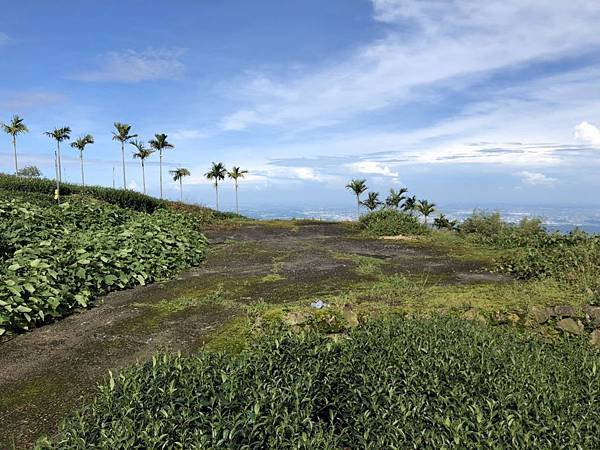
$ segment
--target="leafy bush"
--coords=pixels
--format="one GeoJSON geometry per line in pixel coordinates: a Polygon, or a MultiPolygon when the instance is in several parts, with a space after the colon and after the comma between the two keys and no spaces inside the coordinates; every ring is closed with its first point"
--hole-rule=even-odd
{"type": "Polygon", "coordinates": [[[39,449],[112,448],[453,448],[596,448],[600,447],[600,359],[597,353],[572,341],[548,344],[510,329],[491,328],[453,318],[406,319],[394,317],[360,326],[344,341],[336,343],[315,332],[275,334],[256,343],[253,348],[235,357],[204,352],[190,357],[159,355],[150,362],[124,370],[115,380],[112,376],[102,385],[95,401],[61,426],[58,436],[38,442],[39,449]]]}
{"type": "MultiPolygon", "coordinates": [[[[145,212],[153,212],[158,209],[164,207],[164,202],[158,199],[131,190],[115,189],[97,186],[84,186],[67,183],[61,183],[61,196],[68,196],[76,194],[81,194],[123,207],[145,212]]],[[[19,178],[12,175],[0,174],[0,190],[16,192],[25,192],[41,194],[53,195],[56,185],[54,180],[38,178],[19,178]]]]}
{"type": "Polygon", "coordinates": [[[247,218],[243,216],[232,212],[227,212],[217,211],[203,206],[173,201],[165,201],[166,207],[170,210],[183,213],[195,219],[200,224],[209,224],[224,220],[235,219],[243,220],[247,218]]]}
{"type": "Polygon", "coordinates": [[[476,210],[473,215],[464,220],[460,225],[459,229],[462,234],[477,242],[492,246],[499,248],[517,248],[526,245],[535,245],[547,235],[540,219],[536,218],[524,218],[517,224],[511,224],[503,221],[499,213],[487,214],[476,210]]]}
{"type": "Polygon", "coordinates": [[[165,210],[158,210],[152,214],[141,213],[88,199],[84,201],[73,198],[71,202],[60,205],[36,205],[17,199],[0,201],[0,325],[0,336],[7,330],[14,331],[25,330],[47,320],[63,316],[74,308],[88,306],[91,300],[110,291],[147,283],[198,263],[203,255],[206,244],[205,238],[195,230],[188,218],[165,210]]]}
{"type": "Polygon", "coordinates": [[[384,208],[361,216],[359,221],[361,228],[370,234],[378,236],[405,235],[417,235],[429,233],[429,229],[418,221],[415,217],[394,209],[384,208]]]}

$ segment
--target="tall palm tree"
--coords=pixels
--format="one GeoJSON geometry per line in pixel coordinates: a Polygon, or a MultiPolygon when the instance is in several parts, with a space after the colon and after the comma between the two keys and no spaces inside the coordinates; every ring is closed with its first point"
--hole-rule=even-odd
{"type": "Polygon", "coordinates": [[[169,173],[173,175],[173,181],[179,181],[180,185],[180,199],[181,203],[183,201],[182,194],[182,181],[183,177],[188,176],[192,175],[191,174],[189,170],[185,168],[177,168],[177,169],[169,171],[169,173]]]}
{"type": "Polygon", "coordinates": [[[70,144],[72,148],[78,149],[80,153],[81,175],[82,186],[85,186],[84,174],[83,152],[87,144],[93,144],[94,140],[93,135],[88,134],[79,138],[70,144]]]}
{"type": "Polygon", "coordinates": [[[404,194],[408,191],[407,188],[402,187],[397,191],[390,189],[390,193],[387,198],[385,202],[387,206],[398,210],[400,204],[405,198],[404,194]]]}
{"type": "Polygon", "coordinates": [[[236,211],[239,215],[238,189],[238,179],[243,178],[246,173],[247,175],[248,171],[249,170],[240,170],[240,167],[234,166],[231,171],[228,171],[227,174],[229,178],[234,180],[235,185],[236,203],[236,211]]]}
{"type": "Polygon", "coordinates": [[[125,156],[124,151],[124,145],[132,139],[138,136],[135,134],[130,134],[131,129],[131,125],[118,122],[114,122],[114,126],[116,130],[113,134],[113,140],[121,142],[122,160],[123,184],[123,189],[127,189],[126,180],[125,156]]]}
{"type": "Polygon", "coordinates": [[[129,143],[133,145],[138,151],[133,153],[133,158],[139,158],[141,162],[143,183],[143,193],[146,194],[145,175],[145,169],[144,160],[151,155],[154,151],[145,147],[143,141],[139,140],[134,140],[129,143]]]}
{"type": "Polygon", "coordinates": [[[374,211],[378,207],[383,204],[379,199],[379,193],[377,192],[370,192],[368,195],[367,199],[360,203],[371,211],[374,211]]]}
{"type": "Polygon", "coordinates": [[[219,209],[218,182],[224,179],[227,172],[225,166],[220,162],[218,163],[212,162],[212,166],[210,171],[205,174],[206,178],[214,181],[215,190],[216,194],[216,206],[217,212],[219,209]]]}
{"type": "Polygon", "coordinates": [[[426,200],[420,200],[417,205],[417,208],[424,218],[424,222],[426,226],[427,224],[427,220],[429,215],[435,211],[435,205],[434,203],[430,203],[426,200]]]}
{"type": "Polygon", "coordinates": [[[159,160],[160,182],[160,198],[163,199],[163,192],[162,185],[163,187],[162,174],[162,166],[163,150],[175,147],[167,141],[167,135],[163,133],[164,134],[155,134],[155,138],[149,141],[149,143],[152,149],[159,151],[159,160]]]}
{"type": "Polygon", "coordinates": [[[61,172],[62,174],[61,166],[60,143],[65,140],[69,140],[70,138],[71,129],[68,127],[64,127],[60,128],[56,128],[52,131],[45,132],[44,134],[56,140],[57,144],[57,148],[55,151],[55,158],[56,180],[56,198],[58,203],[60,203],[60,192],[61,172]]]}
{"type": "Polygon", "coordinates": [[[24,133],[29,131],[22,118],[21,119],[18,115],[14,115],[10,123],[6,124],[2,123],[1,125],[3,130],[8,134],[12,136],[13,149],[14,153],[15,175],[18,175],[19,170],[18,167],[17,153],[16,142],[16,136],[19,134],[24,133]]]}
{"type": "Polygon", "coordinates": [[[413,213],[417,208],[417,201],[416,196],[412,196],[407,198],[404,202],[402,208],[405,212],[407,212],[411,215],[413,215],[413,213]]]}
{"type": "Polygon", "coordinates": [[[356,196],[357,202],[357,217],[360,216],[360,206],[361,204],[360,195],[366,191],[367,191],[366,180],[364,179],[352,179],[346,186],[346,188],[353,191],[356,196]]]}

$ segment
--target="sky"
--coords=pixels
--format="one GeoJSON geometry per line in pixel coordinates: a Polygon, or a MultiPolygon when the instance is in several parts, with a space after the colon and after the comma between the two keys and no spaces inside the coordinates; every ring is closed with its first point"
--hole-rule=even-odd
{"type": "MultiPolygon", "coordinates": [[[[184,200],[214,206],[214,190],[204,175],[213,161],[250,171],[240,185],[240,204],[257,208],[283,204],[309,207],[354,206],[354,199],[345,186],[351,178],[365,178],[370,189],[385,194],[392,187],[406,186],[411,193],[441,205],[460,204],[474,207],[500,203],[520,205],[600,205],[600,69],[600,2],[593,0],[245,0],[114,1],[67,0],[0,2],[0,121],[7,122],[15,113],[23,117],[31,132],[18,137],[19,165],[36,164],[48,178],[53,176],[53,142],[42,132],[69,125],[75,138],[91,132],[96,141],[85,150],[87,183],[111,185],[114,166],[117,186],[121,186],[120,146],[111,140],[114,121],[125,122],[145,141],[162,132],[175,147],[165,154],[165,173],[176,167],[187,167],[192,175],[184,180],[184,200]]],[[[79,182],[78,153],[66,144],[62,152],[66,180],[79,182]]],[[[127,150],[128,188],[141,190],[141,165],[130,157],[133,147],[127,150]]],[[[158,159],[154,154],[147,162],[147,183],[150,194],[158,195],[158,159]]],[[[0,171],[12,171],[11,140],[0,135],[0,171]]],[[[233,184],[226,180],[221,187],[222,206],[231,209],[234,203],[233,184]]],[[[178,183],[166,183],[167,197],[178,198],[178,183]]]]}

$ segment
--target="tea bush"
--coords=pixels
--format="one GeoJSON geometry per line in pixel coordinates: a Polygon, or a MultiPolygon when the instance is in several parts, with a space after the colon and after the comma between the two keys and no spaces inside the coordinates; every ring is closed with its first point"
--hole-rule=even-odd
{"type": "Polygon", "coordinates": [[[153,281],[198,263],[204,254],[206,240],[192,225],[189,218],[164,210],[158,210],[152,214],[143,213],[88,199],[74,199],[59,206],[31,204],[20,199],[0,200],[0,313],[0,335],[8,331],[26,330],[35,325],[64,315],[74,308],[88,306],[94,298],[107,292],[153,281]]]}
{"type": "Polygon", "coordinates": [[[429,229],[419,222],[415,217],[394,209],[388,208],[383,209],[366,214],[361,216],[359,222],[362,229],[369,234],[377,236],[408,235],[419,235],[428,233],[429,229]]]}
{"type": "Polygon", "coordinates": [[[404,319],[394,316],[364,324],[351,333],[348,340],[336,343],[314,331],[298,333],[280,332],[260,340],[249,350],[233,356],[203,352],[194,356],[160,355],[145,364],[126,369],[116,378],[111,377],[102,385],[95,401],[63,424],[57,436],[38,442],[38,449],[163,448],[303,448],[308,449],[361,448],[600,448],[600,355],[574,340],[549,344],[511,329],[494,328],[453,318],[404,319]]]}
{"type": "MultiPolygon", "coordinates": [[[[60,192],[63,197],[67,197],[76,194],[81,194],[125,208],[133,209],[137,211],[152,212],[165,206],[164,202],[158,199],[131,190],[115,189],[97,186],[83,186],[75,184],[65,183],[61,183],[61,188],[60,192]]],[[[17,192],[25,192],[38,194],[46,194],[52,198],[56,185],[54,180],[37,178],[31,178],[15,177],[14,175],[0,174],[0,191],[17,192]]]]}

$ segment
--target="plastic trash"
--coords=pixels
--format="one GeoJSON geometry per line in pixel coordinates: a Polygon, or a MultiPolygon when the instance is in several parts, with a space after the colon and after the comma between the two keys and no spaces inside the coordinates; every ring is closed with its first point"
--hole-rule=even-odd
{"type": "Polygon", "coordinates": [[[327,306],[327,304],[320,299],[317,299],[317,300],[311,303],[311,307],[315,308],[316,309],[321,309],[327,306]]]}

